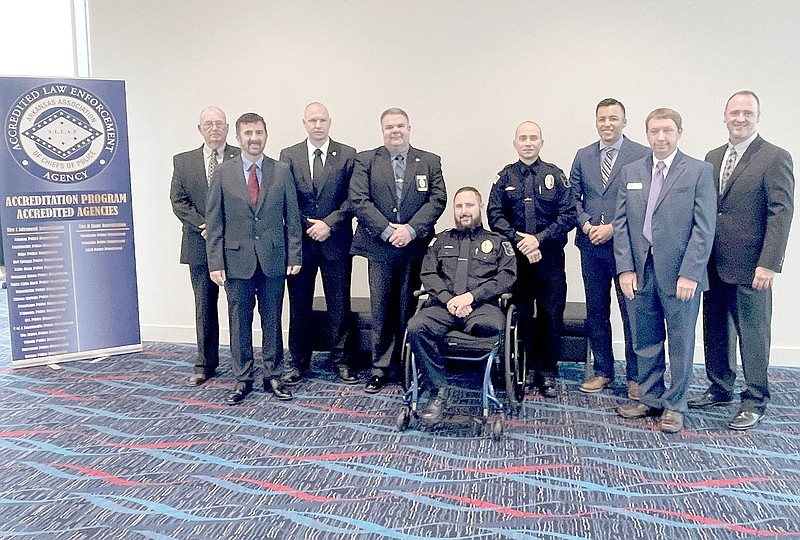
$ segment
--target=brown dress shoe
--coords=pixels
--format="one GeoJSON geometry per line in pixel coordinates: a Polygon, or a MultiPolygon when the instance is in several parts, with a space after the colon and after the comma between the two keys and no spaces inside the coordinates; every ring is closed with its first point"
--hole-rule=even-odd
{"type": "Polygon", "coordinates": [[[603,376],[595,376],[587,380],[582,383],[579,388],[580,391],[586,393],[596,393],[601,391],[607,387],[611,383],[611,379],[607,377],[603,376]]]}
{"type": "Polygon", "coordinates": [[[665,410],[662,415],[660,421],[660,430],[667,433],[678,433],[683,427],[683,414],[676,411],[665,410]]]}
{"type": "Polygon", "coordinates": [[[205,374],[200,373],[196,373],[189,377],[186,384],[189,386],[194,387],[200,386],[208,380],[205,374]]]}
{"type": "Polygon", "coordinates": [[[640,402],[631,402],[619,406],[617,409],[618,414],[623,417],[629,419],[642,418],[650,416],[661,416],[664,410],[653,407],[640,402]]]}
{"type": "Polygon", "coordinates": [[[640,397],[640,393],[639,384],[634,381],[627,381],[627,394],[628,398],[634,401],[639,401],[640,397]]]}

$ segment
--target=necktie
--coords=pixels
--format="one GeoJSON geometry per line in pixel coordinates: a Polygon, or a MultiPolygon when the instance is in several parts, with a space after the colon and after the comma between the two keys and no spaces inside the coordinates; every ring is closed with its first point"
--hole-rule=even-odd
{"type": "Polygon", "coordinates": [[[395,177],[396,191],[397,199],[399,202],[402,197],[403,187],[405,168],[404,159],[403,155],[397,155],[393,161],[393,168],[395,177]]]}
{"type": "Polygon", "coordinates": [[[257,166],[254,162],[251,166],[248,179],[248,189],[250,197],[250,203],[254,208],[257,204],[259,196],[259,186],[257,172],[257,166]]]}
{"type": "Polygon", "coordinates": [[[652,244],[652,219],[655,205],[663,185],[665,164],[662,160],[658,162],[652,176],[652,182],[648,198],[643,229],[643,234],[648,241],[652,244]]]}
{"type": "Polygon", "coordinates": [[[218,154],[217,149],[213,149],[210,157],[208,163],[208,167],[207,182],[210,184],[213,174],[215,168],[218,162],[218,154]]]}
{"type": "Polygon", "coordinates": [[[459,253],[453,285],[454,294],[457,295],[464,294],[467,290],[469,256],[470,254],[471,240],[469,234],[464,234],[460,244],[459,253]]]}
{"type": "Polygon", "coordinates": [[[313,168],[312,173],[313,184],[315,191],[318,191],[322,180],[322,174],[323,164],[321,156],[322,152],[318,147],[314,152],[313,168]]]}
{"type": "Polygon", "coordinates": [[[601,172],[603,190],[607,187],[610,174],[612,167],[613,160],[615,149],[610,147],[604,149],[604,157],[601,166],[601,172]]]}
{"type": "Polygon", "coordinates": [[[528,167],[525,171],[523,179],[524,193],[523,204],[524,202],[525,226],[525,230],[524,232],[532,234],[536,233],[536,219],[535,196],[535,174],[532,168],[528,167]]]}
{"type": "Polygon", "coordinates": [[[726,161],[725,165],[720,181],[719,191],[720,195],[723,193],[727,185],[727,183],[735,167],[737,155],[735,148],[731,148],[728,159],[726,161]]]}

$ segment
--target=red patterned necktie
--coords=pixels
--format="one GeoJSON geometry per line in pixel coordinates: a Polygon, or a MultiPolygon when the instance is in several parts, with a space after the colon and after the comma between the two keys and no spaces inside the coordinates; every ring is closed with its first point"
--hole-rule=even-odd
{"type": "Polygon", "coordinates": [[[257,174],[257,166],[254,162],[251,166],[248,179],[248,190],[249,192],[251,205],[255,207],[257,203],[259,195],[259,186],[257,174]]]}

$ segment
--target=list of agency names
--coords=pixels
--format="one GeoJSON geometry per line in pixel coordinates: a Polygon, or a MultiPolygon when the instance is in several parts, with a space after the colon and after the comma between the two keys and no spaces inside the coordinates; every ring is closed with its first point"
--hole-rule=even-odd
{"type": "Polygon", "coordinates": [[[74,293],[71,271],[72,250],[93,253],[122,250],[129,240],[130,228],[124,223],[75,223],[71,224],[42,224],[25,227],[8,227],[5,232],[11,240],[11,253],[6,256],[9,284],[10,309],[19,314],[11,330],[22,341],[21,351],[25,358],[30,358],[68,353],[71,349],[70,336],[76,321],[71,297],[74,293]],[[70,245],[70,226],[76,229],[77,245],[70,245]]]}

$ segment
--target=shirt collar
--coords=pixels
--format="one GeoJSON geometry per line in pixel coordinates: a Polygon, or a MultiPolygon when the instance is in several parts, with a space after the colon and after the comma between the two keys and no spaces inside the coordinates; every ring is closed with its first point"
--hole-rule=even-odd
{"type": "Polygon", "coordinates": [[[726,153],[729,154],[732,147],[736,150],[737,156],[742,156],[749,146],[754,140],[758,135],[757,131],[747,139],[733,146],[729,141],[728,145],[728,149],[726,153]]]}
{"type": "Polygon", "coordinates": [[[620,137],[614,144],[610,145],[610,147],[605,145],[605,144],[601,139],[599,142],[599,148],[600,152],[602,152],[607,148],[614,148],[618,153],[621,149],[624,137],[620,137]]]}
{"type": "Polygon", "coordinates": [[[673,161],[676,156],[678,149],[676,148],[670,155],[663,159],[657,159],[653,154],[653,171],[655,171],[658,162],[660,161],[664,162],[666,169],[663,176],[666,176],[666,172],[670,169],[673,161]]]}
{"type": "MultiPolygon", "coordinates": [[[[242,155],[241,157],[243,164],[244,170],[248,172],[253,162],[248,160],[247,158],[242,155]]],[[[262,154],[255,162],[259,171],[262,169],[264,155],[262,154]]]]}
{"type": "MultiPolygon", "coordinates": [[[[309,155],[309,159],[313,160],[315,149],[316,151],[317,147],[313,145],[309,139],[306,139],[306,143],[308,155],[309,155]]],[[[330,142],[330,138],[327,138],[325,142],[319,147],[322,153],[322,157],[324,160],[327,156],[330,142]]]]}
{"type": "MultiPolygon", "coordinates": [[[[213,151],[214,150],[204,143],[202,148],[204,157],[207,162],[211,156],[213,151]]],[[[216,149],[218,155],[218,159],[222,159],[224,155],[225,145],[224,143],[223,145],[216,149]]]]}

